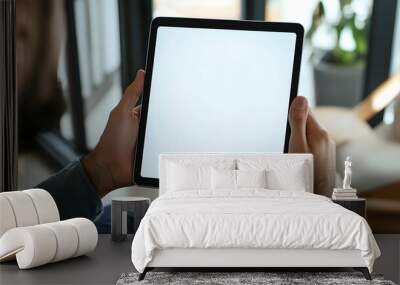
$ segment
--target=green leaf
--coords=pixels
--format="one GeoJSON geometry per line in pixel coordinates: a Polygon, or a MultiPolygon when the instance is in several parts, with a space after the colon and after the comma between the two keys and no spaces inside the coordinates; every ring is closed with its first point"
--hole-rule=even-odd
{"type": "Polygon", "coordinates": [[[321,0],[317,3],[317,4],[313,12],[311,26],[309,30],[307,31],[306,36],[305,36],[307,40],[311,41],[314,34],[317,30],[320,25],[321,25],[325,18],[325,9],[323,4],[321,0]]]}
{"type": "Polygon", "coordinates": [[[339,2],[340,6],[340,10],[343,12],[345,7],[348,5],[350,5],[352,2],[352,0],[340,0],[339,2]]]}
{"type": "MultiPolygon", "coordinates": [[[[368,47],[368,35],[370,18],[368,17],[365,23],[361,27],[357,25],[357,16],[351,5],[354,0],[339,0],[340,17],[337,23],[328,23],[334,31],[336,35],[336,40],[334,48],[325,55],[322,60],[331,62],[337,64],[343,65],[364,63],[366,58],[368,47]],[[343,31],[348,28],[350,30],[355,43],[355,49],[352,51],[343,50],[340,46],[340,41],[343,31]]],[[[306,34],[306,39],[311,41],[313,36],[318,29],[326,20],[325,13],[326,15],[326,10],[322,0],[319,0],[313,12],[311,27],[306,34]]],[[[316,54],[316,49],[312,52],[316,54]]],[[[334,0],[326,0],[330,2],[334,0]]]]}

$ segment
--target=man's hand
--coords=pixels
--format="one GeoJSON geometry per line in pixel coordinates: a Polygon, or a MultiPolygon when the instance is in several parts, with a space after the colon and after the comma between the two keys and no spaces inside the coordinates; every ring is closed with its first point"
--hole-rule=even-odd
{"type": "MultiPolygon", "coordinates": [[[[132,185],[133,181],[133,171],[134,151],[137,139],[140,115],[140,108],[135,106],[142,92],[144,80],[144,70],[139,70],[134,81],[126,90],[119,104],[111,111],[110,116],[105,129],[95,149],[82,159],[83,165],[88,175],[95,186],[100,196],[103,197],[109,192],[117,188],[132,185]]],[[[311,153],[314,155],[315,183],[315,193],[323,195],[329,196],[335,183],[335,146],[333,142],[329,137],[326,131],[322,129],[310,113],[308,107],[307,101],[304,97],[298,96],[292,103],[289,113],[289,121],[291,128],[291,135],[289,143],[289,153],[311,153]]]]}
{"type": "Polygon", "coordinates": [[[135,107],[142,92],[144,80],[144,70],[139,70],[134,81],[128,87],[124,93],[122,99],[118,104],[111,112],[105,129],[99,141],[94,150],[84,157],[82,160],[83,165],[91,181],[92,181],[101,197],[105,196],[109,192],[120,187],[128,186],[133,184],[133,172],[134,152],[137,140],[140,115],[140,107],[135,107]]]}
{"type": "Polygon", "coordinates": [[[291,134],[289,142],[289,153],[312,153],[314,156],[314,192],[321,195],[330,196],[335,185],[336,158],[335,149],[335,144],[328,134],[317,122],[310,112],[306,98],[299,96],[297,96],[291,105],[289,113],[289,121],[291,128],[291,134]]]}

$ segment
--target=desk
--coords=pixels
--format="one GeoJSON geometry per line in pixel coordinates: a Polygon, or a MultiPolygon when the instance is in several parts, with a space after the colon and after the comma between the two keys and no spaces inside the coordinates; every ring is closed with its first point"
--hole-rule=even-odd
{"type": "Polygon", "coordinates": [[[15,261],[0,264],[0,285],[17,284],[115,284],[122,273],[135,271],[130,256],[133,236],[128,236],[127,240],[117,243],[111,241],[111,235],[99,235],[99,240],[96,249],[88,255],[79,257],[26,270],[19,270],[15,261]]]}

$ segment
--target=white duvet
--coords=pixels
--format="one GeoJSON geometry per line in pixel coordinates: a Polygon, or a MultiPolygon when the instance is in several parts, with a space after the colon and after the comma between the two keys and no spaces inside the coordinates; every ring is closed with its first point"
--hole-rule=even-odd
{"type": "Polygon", "coordinates": [[[219,191],[215,193],[204,191],[183,191],[167,193],[156,199],[152,204],[141,222],[132,244],[132,261],[136,269],[141,273],[152,258],[155,249],[176,248],[257,248],[322,249],[359,249],[367,267],[372,271],[374,260],[379,256],[380,252],[369,226],[364,218],[332,202],[328,198],[310,193],[295,191],[261,190],[249,189],[237,191],[219,191]]]}

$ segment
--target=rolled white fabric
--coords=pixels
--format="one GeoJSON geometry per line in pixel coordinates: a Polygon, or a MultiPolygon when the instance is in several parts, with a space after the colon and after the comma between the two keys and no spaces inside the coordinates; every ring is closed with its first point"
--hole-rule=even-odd
{"type": "Polygon", "coordinates": [[[59,222],[59,213],[53,197],[46,191],[41,189],[28,189],[30,190],[7,192],[0,193],[0,261],[10,260],[16,258],[20,269],[25,269],[39,266],[47,263],[54,262],[82,255],[91,251],[96,247],[98,239],[97,230],[95,226],[90,220],[83,218],[77,218],[59,222]]]}
{"type": "Polygon", "coordinates": [[[37,226],[21,227],[15,228],[8,231],[0,238],[0,260],[4,259],[8,260],[15,255],[20,269],[26,269],[39,266],[50,262],[54,258],[57,247],[57,242],[56,237],[52,230],[41,225],[35,225],[37,226]]]}
{"type": "Polygon", "coordinates": [[[16,257],[18,265],[20,269],[26,269],[36,267],[47,263],[54,262],[85,254],[95,249],[98,239],[97,230],[95,226],[90,220],[82,218],[77,218],[68,220],[57,222],[26,227],[19,227],[8,230],[0,239],[0,261],[10,260],[16,257]]]}
{"type": "Polygon", "coordinates": [[[42,189],[30,189],[28,190],[24,190],[23,192],[29,195],[33,202],[39,219],[39,224],[41,224],[59,221],[60,219],[58,209],[54,200],[50,194],[46,191],[42,189]]]}
{"type": "Polygon", "coordinates": [[[6,198],[0,194],[0,237],[6,232],[10,229],[14,228],[17,226],[13,210],[10,203],[7,198],[6,198]]]}
{"type": "Polygon", "coordinates": [[[5,197],[9,201],[14,213],[17,227],[22,227],[35,225],[39,224],[38,213],[37,215],[36,209],[32,200],[29,195],[21,191],[12,191],[10,192],[6,192],[0,193],[1,196],[5,197]]]}
{"type": "Polygon", "coordinates": [[[74,257],[82,255],[94,250],[97,244],[98,240],[98,233],[94,223],[87,219],[83,218],[75,218],[64,221],[74,226],[78,234],[78,246],[77,250],[74,255],[74,257]]]}
{"type": "Polygon", "coordinates": [[[56,252],[51,262],[55,262],[73,257],[77,251],[78,245],[78,234],[73,226],[69,223],[64,221],[62,222],[58,222],[43,224],[43,227],[46,227],[52,230],[56,237],[57,245],[56,252]]]}

